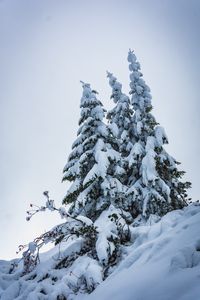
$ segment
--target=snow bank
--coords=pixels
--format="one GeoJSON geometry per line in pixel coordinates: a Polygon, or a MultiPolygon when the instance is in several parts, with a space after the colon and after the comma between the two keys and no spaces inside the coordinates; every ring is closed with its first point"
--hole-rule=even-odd
{"type": "Polygon", "coordinates": [[[78,253],[81,246],[81,239],[75,243],[71,242],[70,246],[61,249],[57,246],[45,254],[41,254],[41,262],[37,267],[35,271],[30,274],[21,277],[20,269],[12,274],[9,273],[11,262],[0,261],[0,299],[5,300],[45,299],[56,300],[58,295],[62,294],[66,299],[75,300],[108,300],[112,299],[119,300],[196,300],[200,299],[200,237],[199,233],[200,223],[200,205],[193,204],[184,209],[173,211],[169,213],[160,219],[152,215],[146,225],[142,225],[137,227],[130,227],[131,233],[131,244],[128,246],[123,246],[122,259],[119,265],[113,269],[113,272],[103,283],[101,269],[98,263],[88,256],[77,256],[77,259],[69,269],[54,269],[56,258],[58,255],[66,255],[66,251],[78,253]],[[81,291],[72,295],[70,287],[76,288],[79,280],[86,282],[89,291],[96,287],[95,291],[88,295],[81,294],[81,291]],[[91,278],[96,279],[91,282],[91,278]]]}
{"type": "Polygon", "coordinates": [[[200,224],[200,206],[191,205],[183,210],[174,211],[169,213],[158,222],[152,225],[140,226],[132,229],[132,238],[135,243],[126,249],[127,255],[125,258],[112,274],[91,294],[86,296],[77,297],[76,300],[108,300],[112,299],[119,300],[186,300],[196,300],[200,299],[200,236],[199,232],[200,224]]]}

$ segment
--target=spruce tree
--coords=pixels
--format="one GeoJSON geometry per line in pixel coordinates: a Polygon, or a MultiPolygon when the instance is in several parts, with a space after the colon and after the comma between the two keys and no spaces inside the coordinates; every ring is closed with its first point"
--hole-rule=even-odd
{"type": "Polygon", "coordinates": [[[190,182],[182,182],[181,178],[185,172],[177,170],[178,162],[164,150],[163,145],[169,143],[163,127],[159,126],[154,117],[151,113],[152,109],[150,90],[143,79],[143,76],[140,70],[140,65],[133,51],[129,51],[128,58],[130,73],[131,103],[134,109],[133,124],[133,128],[135,143],[130,154],[126,159],[129,166],[132,170],[128,185],[129,187],[128,194],[127,209],[130,209],[133,216],[136,217],[141,214],[142,216],[147,217],[151,214],[156,214],[161,216],[174,209],[183,208],[187,203],[187,190],[190,186],[190,182]]]}
{"type": "MultiPolygon", "coordinates": [[[[109,82],[112,89],[112,97],[116,105],[107,115],[108,125],[104,124],[105,110],[101,102],[97,97],[97,92],[91,89],[90,85],[82,82],[83,92],[80,105],[81,113],[77,137],[72,146],[72,151],[64,168],[63,182],[67,180],[72,183],[62,203],[70,205],[69,209],[62,207],[57,208],[49,195],[48,191],[43,192],[47,203],[40,207],[30,204],[31,209],[27,213],[27,221],[38,212],[49,210],[58,212],[64,221],[43,234],[27,245],[19,245],[19,251],[26,249],[23,253],[24,268],[21,274],[18,270],[14,275],[12,274],[18,266],[14,260],[9,271],[11,279],[18,278],[25,288],[17,290],[20,298],[26,299],[35,295],[46,299],[51,292],[52,299],[73,299],[79,293],[90,293],[114,270],[113,266],[120,262],[125,255],[130,252],[130,248],[124,247],[131,242],[135,243],[134,234],[140,234],[141,230],[134,228],[140,216],[146,221],[151,214],[161,216],[171,210],[184,207],[187,203],[187,196],[186,191],[190,183],[180,181],[184,172],[177,169],[178,162],[166,152],[163,146],[169,142],[163,128],[157,123],[151,112],[152,108],[150,90],[143,79],[139,64],[134,53],[129,51],[128,57],[130,72],[131,101],[122,91],[122,86],[112,74],[108,73],[109,82]],[[39,261],[39,251],[42,246],[53,242],[59,247],[53,251],[53,256],[46,265],[47,269],[37,268],[39,261]],[[64,242],[64,249],[60,249],[60,242],[64,242]],[[32,282],[30,287],[27,281],[32,282]]],[[[136,243],[136,247],[141,244],[143,239],[139,237],[136,243]]],[[[133,246],[132,251],[138,250],[133,246]]]]}
{"type": "MultiPolygon", "coordinates": [[[[63,201],[64,204],[71,203],[70,213],[74,215],[82,214],[94,220],[110,203],[110,198],[114,188],[113,183],[113,178],[116,164],[120,159],[120,154],[112,146],[110,142],[109,131],[103,120],[105,113],[102,103],[96,97],[97,92],[91,89],[89,84],[82,83],[83,89],[83,94],[81,100],[81,116],[79,122],[80,127],[77,133],[77,138],[72,146],[72,152],[64,169],[63,181],[66,180],[73,182],[66,195],[63,201]]],[[[114,140],[112,138],[112,144],[114,144],[114,140]]]]}
{"type": "Polygon", "coordinates": [[[130,234],[128,225],[132,220],[131,215],[123,210],[121,203],[124,193],[124,187],[118,178],[118,167],[120,163],[121,156],[117,149],[115,137],[112,135],[103,121],[105,111],[101,103],[96,97],[96,92],[91,89],[89,84],[83,83],[83,94],[81,100],[81,117],[79,123],[80,127],[77,134],[78,136],[72,147],[72,152],[64,169],[64,175],[63,180],[68,180],[73,182],[67,193],[63,201],[64,204],[72,203],[69,212],[72,216],[83,216],[92,220],[97,232],[95,251],[100,263],[104,266],[108,266],[117,259],[118,252],[118,248],[121,243],[125,242],[130,238],[130,234]],[[107,229],[104,228],[106,222],[107,229]]]}

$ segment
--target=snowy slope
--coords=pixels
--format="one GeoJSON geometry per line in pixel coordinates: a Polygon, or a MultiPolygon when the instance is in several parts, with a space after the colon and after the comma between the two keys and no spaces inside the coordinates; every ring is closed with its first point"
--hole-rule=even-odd
{"type": "Polygon", "coordinates": [[[84,298],[79,296],[77,299],[110,300],[110,299],[121,300],[183,300],[200,300],[200,206],[193,206],[193,205],[182,210],[174,211],[169,213],[162,218],[160,222],[147,226],[141,226],[132,230],[133,237],[135,237],[135,242],[128,250],[129,254],[123,261],[116,271],[90,295],[84,298]]]}
{"type": "MultiPolygon", "coordinates": [[[[84,300],[108,300],[112,299],[119,300],[200,300],[200,206],[192,204],[184,209],[171,212],[166,215],[159,221],[155,223],[156,218],[151,217],[146,225],[136,227],[131,229],[133,244],[124,248],[123,260],[109,277],[97,287],[95,291],[89,295],[80,294],[76,296],[69,294],[67,299],[84,300]]],[[[58,254],[58,247],[41,256],[41,263],[37,268],[37,272],[40,276],[40,281],[29,280],[19,277],[19,271],[13,274],[7,274],[10,267],[10,262],[0,261],[0,299],[9,300],[16,299],[20,300],[25,299],[57,299],[58,292],[63,291],[63,295],[67,294],[67,280],[64,269],[54,271],[59,278],[59,280],[50,285],[49,278],[42,279],[48,269],[50,272],[52,266],[55,261],[55,255],[58,254]],[[42,287],[48,294],[37,293],[42,287]]],[[[81,264],[77,264],[77,269],[81,272],[85,272],[81,268],[81,264]]],[[[71,244],[71,249],[73,250],[80,245],[75,245],[71,244]]],[[[63,253],[67,250],[63,249],[63,253]]]]}

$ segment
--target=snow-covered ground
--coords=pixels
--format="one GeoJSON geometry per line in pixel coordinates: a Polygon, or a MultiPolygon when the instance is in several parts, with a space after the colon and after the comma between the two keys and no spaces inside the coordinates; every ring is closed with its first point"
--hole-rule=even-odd
{"type": "MultiPolygon", "coordinates": [[[[67,299],[84,300],[109,300],[113,299],[118,300],[200,300],[200,205],[193,204],[182,210],[173,211],[164,216],[161,220],[151,217],[146,225],[132,228],[131,231],[133,244],[124,248],[122,261],[114,270],[112,274],[103,282],[99,284],[95,291],[88,295],[81,294],[77,295],[69,295],[69,290],[67,285],[71,279],[65,273],[65,269],[59,270],[51,269],[57,255],[64,252],[58,252],[58,247],[56,247],[45,254],[41,255],[41,262],[35,270],[38,276],[31,278],[26,275],[20,278],[20,270],[12,274],[8,274],[10,267],[10,262],[0,261],[0,299],[5,300],[10,300],[15,299],[19,300],[26,299],[30,300],[43,299],[57,299],[58,293],[63,293],[67,299]],[[43,277],[48,272],[53,274],[59,278],[54,282],[48,278],[43,277]]],[[[77,272],[83,272],[80,264],[77,259],[77,272]]],[[[72,245],[67,251],[75,250],[80,244],[72,245]]],[[[87,269],[90,262],[88,261],[87,269]]],[[[96,265],[98,275],[98,264],[97,267],[96,265]]]]}
{"type": "Polygon", "coordinates": [[[112,275],[96,289],[93,293],[86,297],[79,297],[76,299],[107,300],[113,299],[118,300],[200,300],[200,206],[193,206],[193,205],[184,209],[171,212],[162,218],[159,222],[152,225],[138,227],[132,230],[133,237],[135,238],[135,243],[128,249],[128,255],[122,262],[112,275]]]}

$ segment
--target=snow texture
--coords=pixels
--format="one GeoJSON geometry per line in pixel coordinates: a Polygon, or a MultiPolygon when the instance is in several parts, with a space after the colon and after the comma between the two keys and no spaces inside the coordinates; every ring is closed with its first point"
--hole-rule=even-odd
{"type": "Polygon", "coordinates": [[[157,216],[154,223],[148,224],[148,222],[143,226],[136,227],[131,230],[133,245],[126,249],[126,257],[115,270],[112,275],[105,280],[91,295],[82,297],[78,296],[75,300],[108,300],[112,299],[119,300],[131,300],[135,299],[150,300],[186,300],[199,299],[200,291],[200,286],[199,282],[200,274],[200,238],[199,234],[200,222],[200,206],[191,205],[183,210],[179,210],[171,212],[165,215],[159,222],[157,216]]]}
{"type": "MultiPolygon", "coordinates": [[[[26,300],[47,299],[54,300],[61,295],[67,299],[80,300],[108,300],[112,299],[119,300],[130,300],[134,299],[151,300],[159,299],[166,300],[195,300],[199,299],[200,291],[199,279],[200,277],[200,239],[199,235],[200,221],[200,205],[195,203],[183,209],[170,212],[161,218],[155,215],[151,215],[146,223],[137,227],[131,227],[131,244],[124,247],[122,253],[122,260],[113,270],[112,274],[103,282],[102,270],[98,262],[86,255],[79,256],[73,264],[68,269],[54,269],[55,262],[58,257],[67,255],[78,252],[81,248],[81,238],[75,242],[72,240],[66,244],[62,245],[60,250],[58,245],[48,252],[41,255],[41,262],[32,273],[21,277],[20,268],[11,274],[9,272],[11,266],[16,260],[8,262],[4,261],[0,261],[0,300],[26,300]],[[96,288],[91,294],[85,295],[81,291],[72,293],[81,283],[85,283],[89,292],[96,288]]],[[[105,212],[96,224],[99,228],[100,235],[97,247],[104,248],[99,245],[105,242],[104,235],[115,234],[115,229],[109,220],[105,223],[108,215],[116,210],[111,206],[109,210],[105,212]]],[[[107,253],[99,252],[98,255],[105,259],[107,253]]],[[[88,222],[88,220],[83,218],[82,221],[88,222]]],[[[113,251],[111,246],[109,251],[113,251]]],[[[33,245],[28,245],[32,248],[33,245]]]]}

